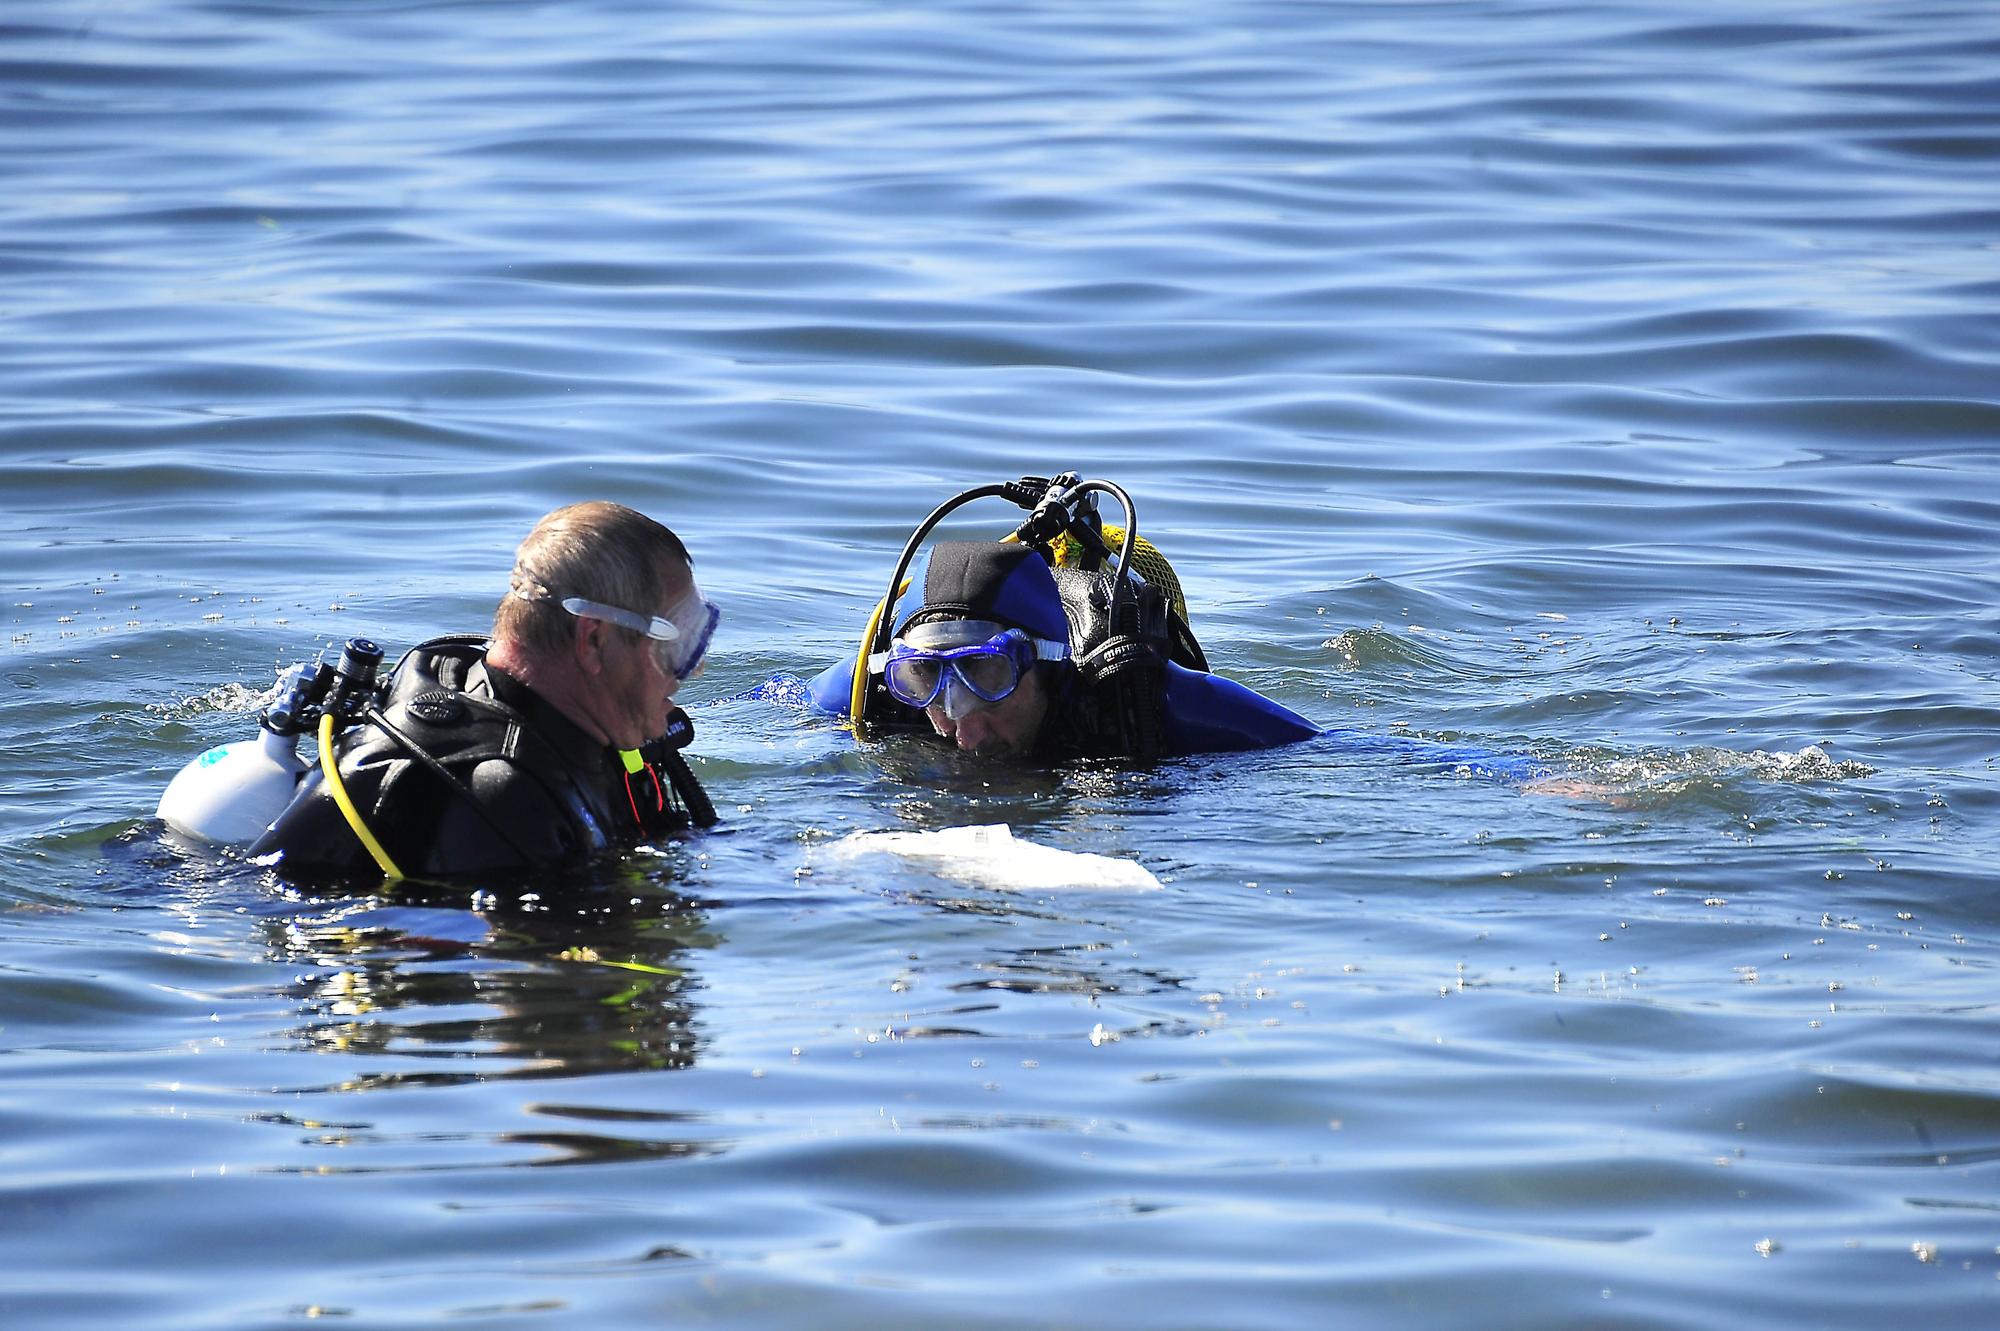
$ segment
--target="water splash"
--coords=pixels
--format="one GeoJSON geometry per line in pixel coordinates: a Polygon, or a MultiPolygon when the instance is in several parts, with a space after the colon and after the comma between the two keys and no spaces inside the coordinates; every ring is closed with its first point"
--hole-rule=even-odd
{"type": "Polygon", "coordinates": [[[148,704],[146,711],[166,721],[184,722],[209,714],[255,715],[278,698],[279,684],[275,679],[271,686],[261,690],[240,682],[227,682],[200,693],[165,704],[148,704]]]}
{"type": "Polygon", "coordinates": [[[1819,745],[1808,745],[1794,752],[1736,751],[1705,746],[1681,752],[1663,752],[1621,756],[1579,757],[1572,762],[1572,770],[1624,791],[1650,790],[1671,793],[1725,783],[1729,777],[1744,775],[1761,780],[1789,784],[1851,781],[1873,775],[1876,769],[1861,761],[1835,759],[1819,745]]]}

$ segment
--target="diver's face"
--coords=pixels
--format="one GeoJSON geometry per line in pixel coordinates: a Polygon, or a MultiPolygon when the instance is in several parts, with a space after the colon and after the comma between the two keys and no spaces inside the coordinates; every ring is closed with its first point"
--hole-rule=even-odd
{"type": "MultiPolygon", "coordinates": [[[[634,749],[665,733],[674,695],[682,682],[664,666],[652,641],[630,631],[607,632],[602,692],[605,702],[602,724],[615,748],[634,749]]],[[[650,613],[663,616],[692,588],[692,575],[682,567],[668,577],[663,603],[650,613]]]]}
{"type": "Polygon", "coordinates": [[[955,719],[947,714],[943,695],[925,711],[937,734],[952,741],[958,749],[983,757],[1021,757],[1032,751],[1048,709],[1048,695],[1041,670],[1032,668],[1023,675],[1017,687],[1001,701],[972,708],[955,719]]]}

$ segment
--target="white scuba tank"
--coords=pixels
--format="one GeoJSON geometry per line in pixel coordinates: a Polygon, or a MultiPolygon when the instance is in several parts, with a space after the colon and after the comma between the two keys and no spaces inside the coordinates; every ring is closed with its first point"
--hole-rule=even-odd
{"type": "Polygon", "coordinates": [[[209,749],[183,768],[164,791],[156,813],[176,835],[221,846],[242,847],[253,843],[289,805],[308,766],[297,754],[298,737],[326,715],[349,720],[370,700],[383,651],[367,638],[349,638],[337,668],[330,669],[321,661],[289,670],[277,699],[260,714],[257,736],[209,749]]]}
{"type": "Polygon", "coordinates": [[[208,749],[182,769],[167,786],[156,812],[172,831],[183,836],[223,846],[246,846],[255,841],[289,804],[307,767],[297,754],[297,735],[280,735],[260,725],[257,736],[208,749]]]}

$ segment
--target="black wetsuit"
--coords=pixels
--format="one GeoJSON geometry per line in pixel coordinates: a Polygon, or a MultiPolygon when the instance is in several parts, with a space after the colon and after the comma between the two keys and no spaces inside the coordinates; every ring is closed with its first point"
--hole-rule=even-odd
{"type": "MultiPolygon", "coordinates": [[[[551,867],[575,862],[608,845],[627,845],[690,825],[714,823],[714,811],[677,751],[660,742],[641,751],[648,765],[629,776],[616,750],[590,737],[526,685],[486,661],[483,638],[458,636],[434,639],[410,650],[391,674],[381,707],[348,727],[335,740],[339,774],[363,821],[405,875],[423,877],[551,867]]],[[[249,851],[255,857],[281,852],[276,867],[290,878],[381,873],[314,766],[290,804],[249,851]]]]}

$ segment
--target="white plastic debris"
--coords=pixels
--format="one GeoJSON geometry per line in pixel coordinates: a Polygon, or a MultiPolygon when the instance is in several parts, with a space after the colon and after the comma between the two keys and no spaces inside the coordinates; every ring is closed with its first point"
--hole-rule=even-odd
{"type": "Polygon", "coordinates": [[[1075,889],[1122,891],[1160,891],[1163,885],[1148,869],[1134,861],[1101,855],[1060,850],[1017,839],[1006,823],[912,832],[857,832],[829,845],[826,850],[840,859],[868,853],[885,853],[920,862],[947,876],[1001,890],[1036,891],[1075,889]]]}

